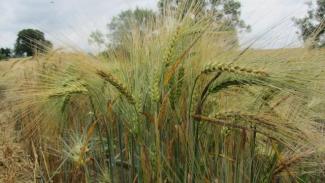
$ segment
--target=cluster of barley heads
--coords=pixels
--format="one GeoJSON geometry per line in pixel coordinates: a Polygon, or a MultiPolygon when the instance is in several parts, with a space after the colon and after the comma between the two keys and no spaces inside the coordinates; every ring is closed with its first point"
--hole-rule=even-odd
{"type": "Polygon", "coordinates": [[[32,67],[26,67],[18,82],[7,90],[7,101],[17,122],[22,130],[23,139],[35,163],[35,174],[39,182],[199,182],[324,182],[325,147],[323,114],[315,109],[315,99],[323,99],[323,66],[312,62],[304,64],[291,59],[273,62],[251,58],[240,59],[237,45],[232,45],[226,49],[220,45],[220,37],[227,40],[228,32],[220,32],[222,25],[215,25],[209,16],[198,14],[195,7],[185,13],[174,12],[156,19],[148,26],[146,35],[141,33],[141,27],[135,26],[125,37],[125,41],[104,58],[94,58],[81,53],[69,53],[55,52],[26,61],[32,67]]]}

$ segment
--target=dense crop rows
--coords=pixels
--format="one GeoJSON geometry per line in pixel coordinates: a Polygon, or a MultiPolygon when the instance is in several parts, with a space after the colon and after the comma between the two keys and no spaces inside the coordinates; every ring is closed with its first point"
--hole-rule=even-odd
{"type": "MultiPolygon", "coordinates": [[[[21,77],[23,81],[8,88],[6,95],[15,119],[21,126],[27,145],[36,165],[34,169],[41,182],[234,182],[324,182],[324,154],[325,148],[322,103],[324,86],[323,62],[316,62],[287,59],[271,61],[269,56],[258,57],[248,50],[247,53],[239,53],[235,45],[224,47],[228,33],[218,31],[218,26],[211,24],[210,18],[205,16],[184,16],[180,18],[176,13],[161,17],[146,28],[147,33],[143,34],[143,27],[134,26],[121,45],[103,58],[95,58],[79,53],[65,53],[55,52],[35,58],[33,67],[26,67],[21,77]]],[[[195,9],[186,13],[196,15],[195,9]]]]}

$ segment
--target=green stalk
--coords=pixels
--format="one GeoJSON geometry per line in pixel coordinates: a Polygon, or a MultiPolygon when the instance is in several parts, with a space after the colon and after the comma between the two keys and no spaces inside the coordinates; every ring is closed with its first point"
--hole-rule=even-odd
{"type": "Polygon", "coordinates": [[[254,166],[255,160],[254,161],[255,157],[256,139],[256,125],[255,125],[251,127],[253,128],[252,136],[251,152],[251,158],[250,173],[250,181],[253,182],[254,182],[254,175],[255,171],[254,168],[255,168],[254,166]]]}
{"type": "Polygon", "coordinates": [[[162,183],[162,179],[161,164],[161,157],[160,140],[160,133],[158,127],[157,119],[156,117],[155,124],[155,138],[156,148],[157,168],[157,173],[156,171],[157,175],[156,174],[157,178],[157,181],[158,183],[162,183]]]}
{"type": "MultiPolygon", "coordinates": [[[[195,120],[194,119],[192,123],[193,128],[194,142],[194,155],[193,159],[194,161],[194,165],[192,168],[193,177],[192,179],[193,183],[195,182],[196,175],[197,171],[195,167],[200,165],[197,164],[200,163],[195,161],[200,158],[198,158],[199,154],[199,121],[195,120]]],[[[221,72],[218,72],[208,83],[205,87],[201,95],[201,97],[198,103],[195,114],[197,115],[201,115],[202,113],[204,102],[205,102],[208,95],[208,91],[210,87],[210,86],[221,74],[221,72]]]]}
{"type": "MultiPolygon", "coordinates": [[[[123,152],[123,143],[122,139],[123,127],[121,123],[118,123],[118,140],[119,146],[120,156],[121,162],[124,162],[125,160],[123,152]]],[[[121,182],[125,182],[125,175],[123,170],[121,170],[120,173],[121,182]]]]}

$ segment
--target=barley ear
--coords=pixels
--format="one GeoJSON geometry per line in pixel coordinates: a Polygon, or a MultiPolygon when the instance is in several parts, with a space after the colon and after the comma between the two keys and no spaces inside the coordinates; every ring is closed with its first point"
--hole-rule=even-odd
{"type": "Polygon", "coordinates": [[[224,64],[214,65],[209,64],[209,66],[208,64],[202,72],[201,70],[201,74],[207,74],[218,71],[223,72],[227,72],[237,74],[248,75],[263,76],[265,77],[269,76],[268,73],[265,72],[261,70],[255,70],[247,68],[245,68],[237,66],[233,66],[224,64]]]}
{"type": "Polygon", "coordinates": [[[151,82],[150,91],[151,99],[155,102],[159,102],[160,96],[160,92],[159,88],[160,82],[160,76],[158,71],[155,71],[152,78],[151,82]]]}
{"type": "Polygon", "coordinates": [[[175,46],[176,48],[176,43],[180,34],[180,27],[177,27],[176,31],[170,41],[170,43],[167,49],[163,60],[166,67],[167,67],[171,64],[172,60],[172,57],[175,46]]]}
{"type": "Polygon", "coordinates": [[[170,80],[169,84],[169,88],[170,92],[169,98],[172,109],[175,109],[176,95],[176,84],[175,77],[172,77],[170,80]]]}
{"type": "Polygon", "coordinates": [[[122,95],[126,97],[126,98],[130,104],[135,105],[135,100],[131,93],[128,91],[126,87],[110,74],[100,70],[97,70],[97,74],[103,79],[107,81],[117,89],[122,95]]]}
{"type": "Polygon", "coordinates": [[[185,71],[184,67],[182,67],[179,69],[177,81],[176,95],[175,99],[176,97],[176,100],[178,100],[181,94],[183,85],[184,83],[184,79],[185,71]]]}

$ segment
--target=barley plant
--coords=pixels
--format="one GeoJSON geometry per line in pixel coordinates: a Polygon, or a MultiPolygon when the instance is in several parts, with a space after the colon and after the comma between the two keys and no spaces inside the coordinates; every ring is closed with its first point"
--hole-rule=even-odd
{"type": "Polygon", "coordinates": [[[217,24],[207,15],[200,14],[196,5],[192,4],[188,11],[166,9],[164,15],[152,20],[145,29],[136,25],[124,36],[124,40],[117,49],[108,53],[105,58],[96,58],[80,53],[68,53],[56,51],[24,61],[30,63],[29,67],[25,67],[17,79],[20,83],[6,88],[7,102],[14,115],[12,119],[21,125],[23,139],[35,165],[33,174],[37,182],[188,182],[324,182],[325,145],[324,130],[324,70],[324,54],[309,55],[312,51],[305,50],[299,53],[300,57],[273,59],[270,53],[258,56],[254,55],[254,51],[249,49],[240,52],[238,46],[230,40],[233,32],[220,32],[223,23],[217,24]]]}

